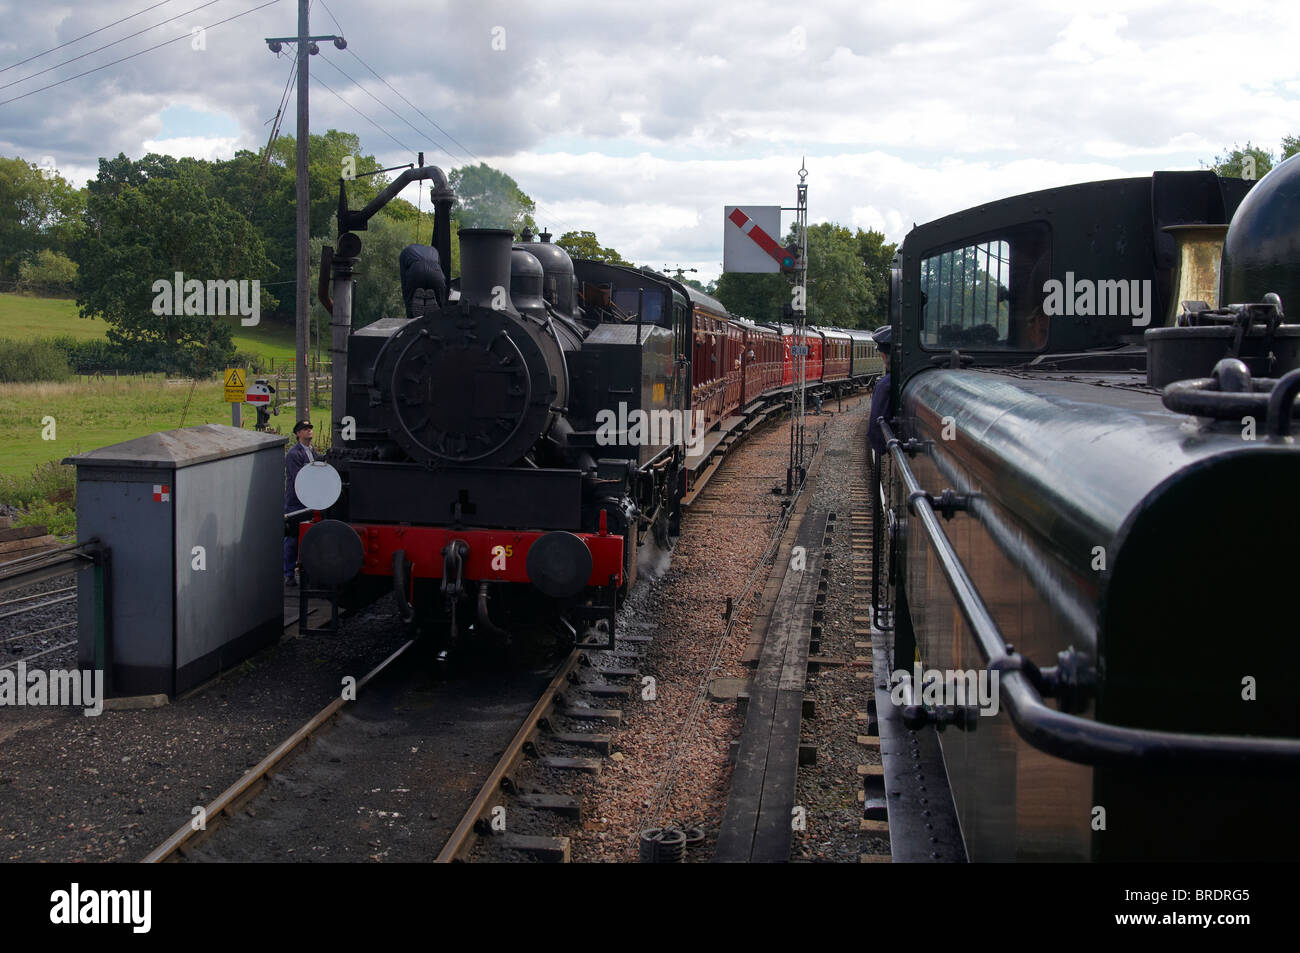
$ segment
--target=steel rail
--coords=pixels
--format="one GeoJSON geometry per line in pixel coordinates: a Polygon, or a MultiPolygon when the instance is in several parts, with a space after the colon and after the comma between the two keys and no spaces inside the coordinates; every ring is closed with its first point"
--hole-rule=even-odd
{"type": "MultiPolygon", "coordinates": [[[[198,833],[206,830],[206,823],[219,818],[237,800],[348,703],[340,694],[319,712],[204,808],[204,825],[196,825],[196,819],[187,821],[166,840],[142,859],[141,863],[159,863],[171,856],[198,833]]],[[[356,684],[358,699],[362,689],[416,643],[410,639],[382,661],[356,684]]]]}
{"type": "Polygon", "coordinates": [[[33,654],[5,664],[4,666],[0,666],[0,670],[11,668],[15,668],[20,664],[24,664],[33,660],[66,648],[76,645],[78,643],[69,641],[55,646],[38,653],[33,654]]]}
{"type": "Polygon", "coordinates": [[[0,644],[6,644],[24,639],[31,638],[61,629],[71,627],[77,625],[77,622],[73,621],[30,632],[0,638],[0,644]]]}
{"type": "Polygon", "coordinates": [[[5,608],[22,602],[26,602],[45,597],[75,591],[77,586],[70,586],[16,598],[8,601],[0,602],[0,608],[5,608]]]}
{"type": "Polygon", "coordinates": [[[0,620],[27,613],[39,609],[45,608],[75,600],[76,596],[75,594],[60,597],[46,602],[27,606],[4,613],[0,615],[0,620]]]}
{"type": "Polygon", "coordinates": [[[488,815],[502,797],[503,783],[524,757],[526,745],[533,740],[539,730],[539,723],[550,711],[560,690],[567,684],[570,675],[578,666],[584,652],[576,647],[558,670],[525,719],[482,786],[479,792],[435,859],[436,863],[448,863],[465,860],[478,835],[478,822],[488,815]]]}

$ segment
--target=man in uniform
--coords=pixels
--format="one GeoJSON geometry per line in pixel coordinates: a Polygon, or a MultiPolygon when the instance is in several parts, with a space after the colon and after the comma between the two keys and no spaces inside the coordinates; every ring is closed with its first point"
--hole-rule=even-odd
{"type": "MultiPolygon", "coordinates": [[[[298,441],[287,452],[285,464],[286,470],[286,482],[284,502],[284,513],[290,513],[304,508],[295,492],[295,480],[302,467],[323,458],[312,449],[313,427],[309,420],[299,420],[294,426],[293,432],[298,441]]],[[[295,574],[299,547],[298,534],[294,526],[294,532],[284,540],[283,557],[283,569],[285,586],[297,586],[295,574]]]]}

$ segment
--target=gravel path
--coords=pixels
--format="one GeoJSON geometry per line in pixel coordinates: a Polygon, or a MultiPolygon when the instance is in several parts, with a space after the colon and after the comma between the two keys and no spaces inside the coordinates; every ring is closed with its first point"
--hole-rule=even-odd
{"type": "MultiPolygon", "coordinates": [[[[588,814],[581,830],[564,832],[571,836],[574,862],[637,862],[639,831],[660,826],[702,827],[706,840],[688,859],[710,860],[729,791],[731,745],[739,738],[743,723],[735,703],[708,701],[707,690],[715,677],[748,677],[750,671],[741,661],[768,574],[767,566],[758,573],[747,598],[740,600],[783,512],[784,497],[771,491],[784,488],[789,436],[788,424],[783,420],[746,439],[683,518],[682,534],[667,574],[637,592],[629,603],[629,626],[654,637],[640,666],[643,674],[655,678],[655,700],[634,700],[625,707],[625,727],[614,734],[614,754],[600,776],[567,781],[564,791],[581,795],[588,814]],[[735,597],[736,625],[724,643],[726,597],[735,597]]],[[[843,414],[807,417],[810,431],[827,427],[823,446],[847,446],[860,422],[865,428],[866,406],[861,397],[844,400],[843,414]]]]}

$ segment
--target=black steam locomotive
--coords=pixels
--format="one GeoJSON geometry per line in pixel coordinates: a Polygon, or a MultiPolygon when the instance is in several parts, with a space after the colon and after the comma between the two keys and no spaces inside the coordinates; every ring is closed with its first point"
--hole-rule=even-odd
{"type": "Polygon", "coordinates": [[[521,624],[558,621],[612,647],[615,609],[636,576],[638,541],[652,537],[665,548],[677,532],[690,430],[686,296],[662,276],[622,268],[612,284],[608,267],[589,262],[586,277],[563,249],[547,240],[515,242],[511,231],[462,228],[460,279],[450,280],[450,190],[440,170],[431,167],[404,174],[366,210],[350,211],[341,191],[339,250],[327,250],[325,264],[334,271],[334,312],[335,439],[326,461],[340,472],[342,493],[319,521],[304,525],[300,551],[305,587],[360,603],[392,588],[408,621],[421,612],[453,639],[466,632],[503,637],[521,624]],[[416,177],[435,179],[434,247],[403,259],[407,317],[384,319],[351,332],[349,310],[351,271],[361,250],[355,232],[393,194],[416,177]]]}
{"type": "MultiPolygon", "coordinates": [[[[894,418],[883,428],[889,447],[878,463],[874,609],[894,677],[877,691],[891,826],[923,821],[938,841],[948,796],[907,786],[936,730],[944,764],[928,776],[950,785],[953,852],[976,861],[1294,858],[1300,850],[1300,829],[1283,806],[1300,775],[1300,640],[1291,592],[1300,530],[1300,453],[1292,408],[1300,385],[1300,325],[1287,323],[1283,309],[1300,310],[1300,159],[1291,159],[1257,184],[1196,172],[1096,182],[1016,196],[958,213],[913,229],[895,261],[892,308],[894,418]],[[905,725],[919,734],[886,744],[883,736],[905,725]]],[[[915,855],[896,837],[895,858],[927,859],[940,853],[928,837],[915,855]]]]}

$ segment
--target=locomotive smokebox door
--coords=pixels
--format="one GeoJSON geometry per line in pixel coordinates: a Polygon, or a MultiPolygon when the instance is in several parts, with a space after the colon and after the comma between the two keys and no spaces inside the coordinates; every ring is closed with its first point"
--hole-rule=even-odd
{"type": "Polygon", "coordinates": [[[536,540],[529,549],[526,562],[528,576],[540,591],[553,598],[565,598],[577,595],[584,589],[592,573],[593,562],[590,550],[581,538],[571,533],[558,531],[545,534],[536,540]]]}

